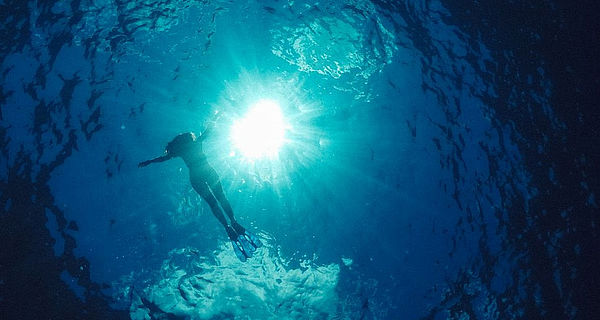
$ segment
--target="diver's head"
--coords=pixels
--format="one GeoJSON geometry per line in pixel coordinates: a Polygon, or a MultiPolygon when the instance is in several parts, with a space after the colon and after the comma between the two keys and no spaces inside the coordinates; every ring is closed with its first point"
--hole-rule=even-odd
{"type": "Polygon", "coordinates": [[[166,146],[166,150],[169,154],[174,155],[178,155],[182,153],[191,143],[195,141],[196,137],[192,132],[183,133],[178,135],[166,146]]]}

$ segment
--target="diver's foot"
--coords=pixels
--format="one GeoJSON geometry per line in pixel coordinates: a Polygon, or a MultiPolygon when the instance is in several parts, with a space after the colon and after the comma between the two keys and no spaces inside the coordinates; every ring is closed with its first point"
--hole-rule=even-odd
{"type": "Polygon", "coordinates": [[[232,221],[231,223],[231,227],[234,229],[237,234],[241,235],[245,233],[245,228],[242,226],[236,221],[232,221]]]}
{"type": "Polygon", "coordinates": [[[225,228],[229,238],[230,238],[231,241],[236,241],[238,237],[238,233],[230,226],[226,226],[225,228]]]}

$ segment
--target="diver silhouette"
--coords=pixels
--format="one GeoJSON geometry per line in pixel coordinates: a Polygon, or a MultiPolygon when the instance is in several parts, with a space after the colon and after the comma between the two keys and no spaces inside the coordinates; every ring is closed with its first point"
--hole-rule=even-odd
{"type": "Polygon", "coordinates": [[[203,151],[202,144],[210,131],[210,127],[207,127],[198,138],[194,133],[190,132],[180,134],[167,144],[164,155],[150,160],[139,162],[138,167],[144,167],[152,163],[162,162],[177,157],[182,158],[189,170],[189,174],[192,187],[207,203],[210,207],[213,214],[224,227],[232,243],[233,248],[236,255],[242,262],[253,255],[256,249],[262,245],[259,239],[253,234],[249,232],[236,221],[231,205],[225,195],[218,175],[214,168],[208,163],[206,156],[203,151]],[[226,213],[230,221],[229,225],[223,211],[226,213]]]}

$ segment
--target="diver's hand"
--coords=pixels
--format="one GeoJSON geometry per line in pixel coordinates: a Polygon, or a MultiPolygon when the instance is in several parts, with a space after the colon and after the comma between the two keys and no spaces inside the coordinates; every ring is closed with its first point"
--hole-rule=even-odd
{"type": "Polygon", "coordinates": [[[204,124],[204,130],[202,131],[200,135],[200,139],[203,140],[208,136],[216,125],[216,122],[214,121],[206,121],[204,124]]]}
{"type": "Polygon", "coordinates": [[[141,168],[146,166],[151,163],[150,162],[149,160],[141,162],[138,165],[139,168],[141,168]]]}
{"type": "Polygon", "coordinates": [[[204,123],[205,129],[205,131],[209,131],[215,128],[216,126],[216,121],[212,120],[211,121],[207,121],[204,123]]]}

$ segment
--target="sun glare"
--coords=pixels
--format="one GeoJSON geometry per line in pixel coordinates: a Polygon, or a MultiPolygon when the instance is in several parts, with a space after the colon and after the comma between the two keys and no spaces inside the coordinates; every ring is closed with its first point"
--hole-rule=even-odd
{"type": "Polygon", "coordinates": [[[266,157],[276,157],[284,141],[285,129],[284,121],[280,106],[275,100],[263,99],[251,106],[243,118],[234,123],[231,132],[231,137],[236,148],[245,157],[251,159],[256,159],[266,157]]]}

